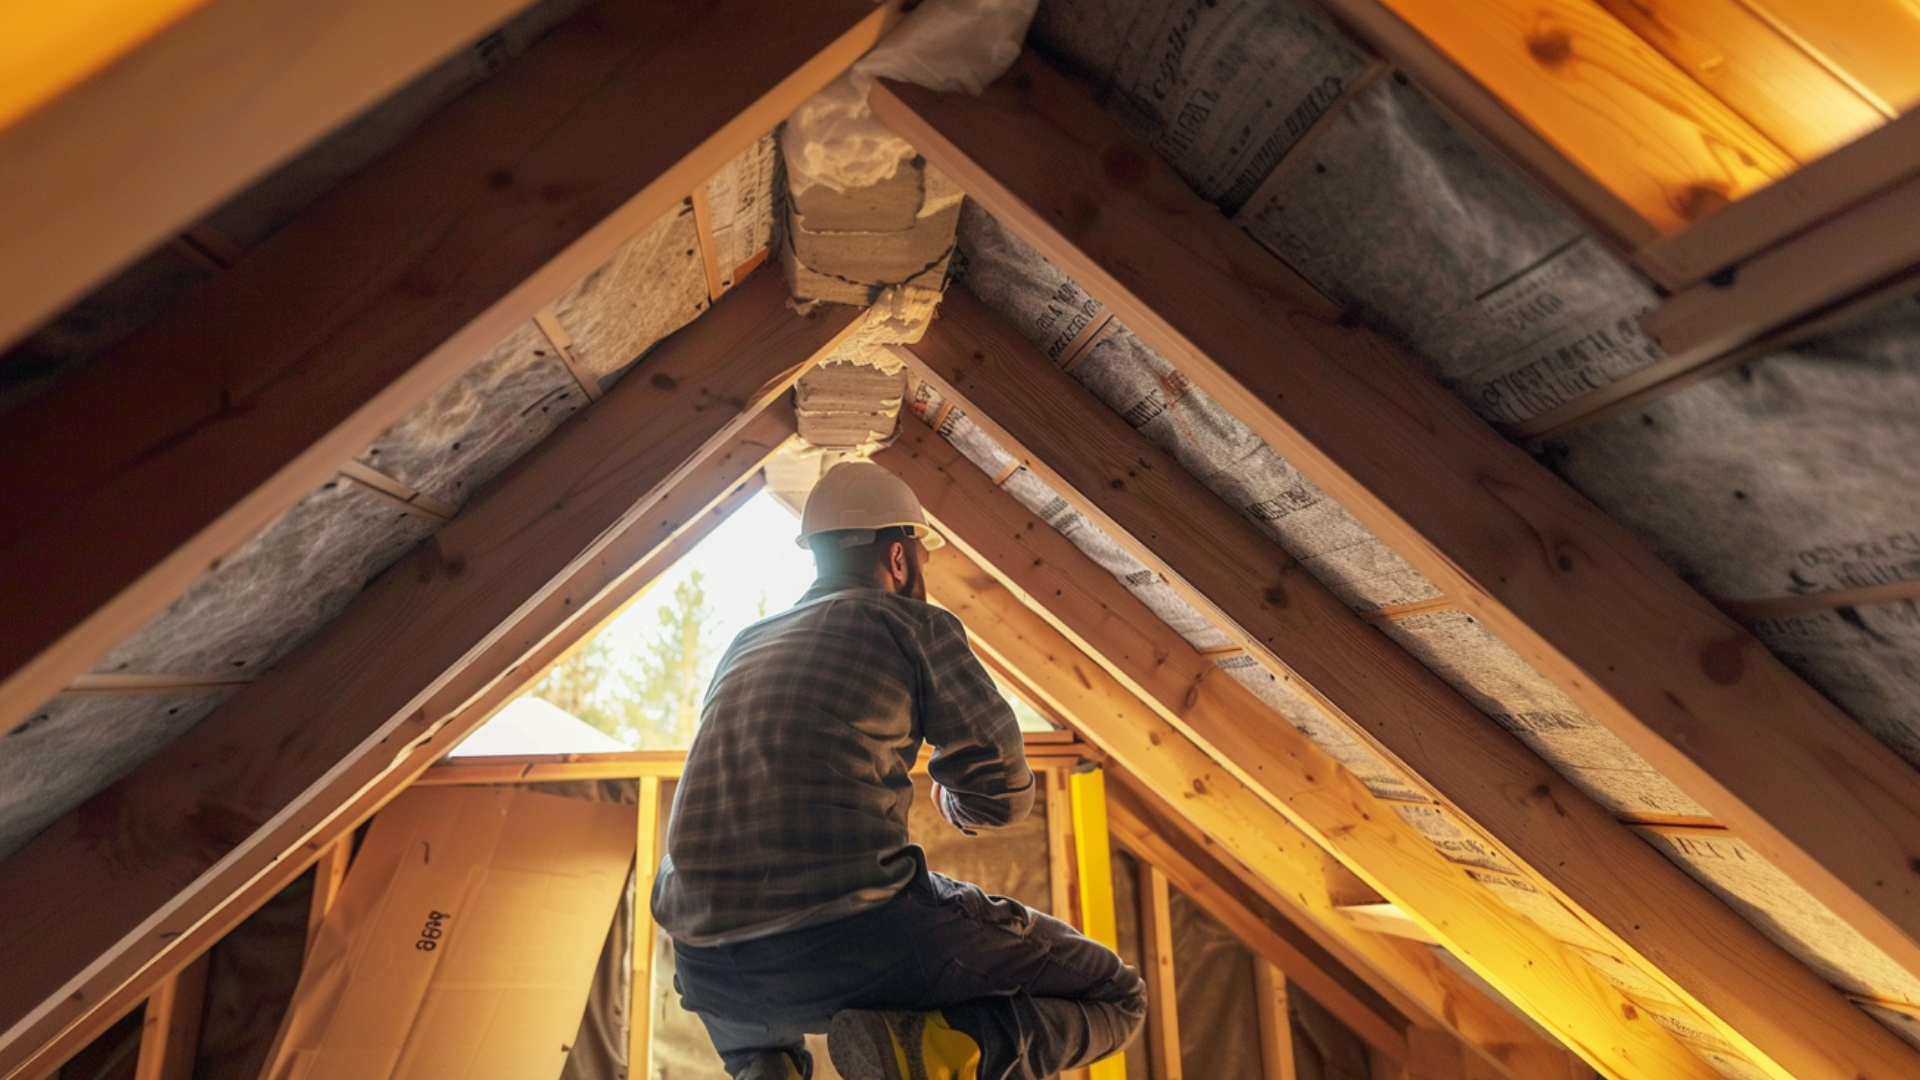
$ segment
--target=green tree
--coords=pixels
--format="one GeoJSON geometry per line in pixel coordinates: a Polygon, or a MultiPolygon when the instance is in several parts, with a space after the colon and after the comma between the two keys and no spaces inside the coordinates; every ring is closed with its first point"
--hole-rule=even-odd
{"type": "Polygon", "coordinates": [[[633,699],[626,668],[631,664],[630,649],[626,649],[610,634],[602,633],[564,657],[530,693],[541,698],[629,745],[635,745],[636,735],[633,720],[637,704],[633,699]]]}
{"type": "Polygon", "coordinates": [[[683,747],[690,744],[718,650],[713,638],[715,614],[707,595],[703,574],[696,569],[675,586],[671,602],[659,608],[657,625],[641,645],[631,674],[639,713],[644,718],[640,746],[683,747]]]}

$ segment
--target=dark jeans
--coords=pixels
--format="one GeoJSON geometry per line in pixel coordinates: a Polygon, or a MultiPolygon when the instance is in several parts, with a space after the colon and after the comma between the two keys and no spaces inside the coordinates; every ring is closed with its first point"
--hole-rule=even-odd
{"type": "Polygon", "coordinates": [[[834,922],[740,943],[703,947],[673,944],[682,1006],[700,1015],[729,1072],[737,1075],[760,1051],[787,1051],[808,1077],[812,1073],[802,1034],[824,1032],[833,1014],[842,1009],[941,1010],[950,1025],[974,1037],[982,1049],[980,1080],[1032,1080],[1097,1060],[1121,1049],[1140,1027],[1146,1012],[1145,986],[1138,974],[1109,949],[1083,936],[1066,923],[963,882],[924,872],[886,904],[834,922]]]}

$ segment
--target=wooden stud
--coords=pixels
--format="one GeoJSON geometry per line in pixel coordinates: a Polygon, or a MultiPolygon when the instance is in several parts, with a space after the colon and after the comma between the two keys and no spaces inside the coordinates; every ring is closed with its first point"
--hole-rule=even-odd
{"type": "Polygon", "coordinates": [[[691,200],[697,236],[706,276],[710,300],[717,300],[727,286],[729,280],[720,264],[718,251],[713,232],[712,210],[705,184],[694,188],[691,200]]]}
{"type": "Polygon", "coordinates": [[[1264,1080],[1298,1080],[1288,998],[1288,984],[1285,974],[1269,962],[1256,958],[1254,965],[1255,985],[1255,1005],[1258,1022],[1264,1080]]]}
{"type": "Polygon", "coordinates": [[[175,975],[159,984],[147,1001],[135,1072],[135,1080],[192,1080],[197,1053],[207,987],[209,956],[202,955],[175,975]]]}
{"type": "Polygon", "coordinates": [[[1920,598],[1920,580],[1905,580],[1855,588],[1808,594],[1749,600],[1721,601],[1721,606],[1734,616],[1746,621],[1787,617],[1842,608],[1894,603],[1920,598]]]}
{"type": "Polygon", "coordinates": [[[1667,299],[1643,318],[1643,327],[1670,355],[1714,357],[1920,265],[1920,176],[1915,176],[1804,232],[1740,263],[1725,282],[1715,280],[1697,284],[1667,299]]]}
{"type": "Polygon", "coordinates": [[[1909,114],[1798,170],[1710,218],[1641,251],[1633,261],[1666,288],[1676,292],[1742,262],[1920,173],[1920,114],[1909,114]]]}
{"type": "Polygon", "coordinates": [[[653,1003],[653,958],[657,930],[650,909],[650,900],[662,853],[663,825],[660,777],[644,776],[638,780],[637,829],[629,1010],[628,1076],[651,1078],[651,1063],[653,1003]]]}
{"type": "MultiPolygon", "coordinates": [[[[898,14],[863,0],[724,0],[690,5],[654,0],[607,0],[556,28],[529,51],[429,120],[393,151],[331,191],[233,268],[182,299],[146,329],[8,415],[0,434],[0,461],[60,461],[61,468],[11,469],[0,475],[0,579],[9,582],[0,652],[0,730],[10,729],[239,546],[662,215],[866,50],[898,14]]],[[[39,277],[47,264],[0,225],[5,265],[39,277]]],[[[270,65],[276,53],[238,41],[210,54],[270,65]]],[[[49,174],[64,203],[93,168],[49,174]]],[[[320,42],[298,38],[303,61],[333,66],[320,42]]],[[[301,5],[274,3],[294,29],[311,27],[301,5]]],[[[153,185],[148,171],[101,166],[141,188],[153,185]]],[[[31,202],[10,189],[0,211],[10,217],[31,202]]],[[[80,129],[93,143],[119,122],[80,129]]],[[[390,12],[394,5],[355,0],[348,7],[390,12]]],[[[33,292],[5,277],[7,300],[33,292]]],[[[78,234],[66,228],[49,234],[65,246],[78,234]]],[[[262,0],[221,0],[222,11],[262,0]]],[[[354,37],[356,56],[374,37],[354,37]]]]}
{"type": "Polygon", "coordinates": [[[228,688],[244,686],[253,681],[251,677],[241,678],[212,678],[201,676],[158,675],[138,673],[113,672],[109,673],[90,673],[77,677],[63,692],[70,694],[145,694],[228,688]]]}
{"type": "Polygon", "coordinates": [[[1054,916],[1078,928],[1082,925],[1079,901],[1077,850],[1067,776],[1059,773],[1041,774],[1048,824],[1049,876],[1050,899],[1054,916]]]}
{"type": "MultiPolygon", "coordinates": [[[[1619,956],[1680,996],[1716,1030],[1801,1074],[1850,1078],[1913,1056],[1825,983],[1634,834],[1406,652],[1369,626],[1247,520],[1192,479],[1174,460],[1045,358],[975,298],[955,287],[942,305],[942,319],[912,351],[920,375],[1073,506],[1152,569],[1277,673],[1295,676],[1360,738],[1403,766],[1524,869],[1530,883],[1569,908],[1619,956]],[[1774,993],[1757,998],[1750,989],[1761,971],[1774,993]]],[[[1028,569],[1028,591],[1052,597],[1061,585],[1033,580],[1047,571],[1028,569]]],[[[1098,586],[1117,605],[1131,598],[1110,577],[1098,586]]],[[[1026,547],[1058,538],[1026,528],[1026,547]]],[[[936,436],[914,426],[915,448],[936,436]]],[[[1021,557],[1045,562],[1037,548],[1021,557]]]]}
{"type": "Polygon", "coordinates": [[[599,378],[580,361],[575,350],[571,337],[559,321],[553,306],[547,305],[534,314],[534,321],[548,342],[590,402],[599,400],[604,392],[599,378]]]}
{"type": "MultiPolygon", "coordinates": [[[[1902,887],[1920,853],[1920,788],[1909,765],[1793,674],[1742,629],[1691,590],[1615,522],[1497,434],[1373,333],[1343,325],[1338,310],[1217,213],[1067,81],[1029,55],[978,100],[879,82],[872,99],[877,114],[992,213],[1103,302],[1125,323],[1651,764],[1898,961],[1920,971],[1920,889],[1902,887]]],[[[1868,1030],[1872,1044],[1822,1037],[1806,1049],[1817,1059],[1847,1044],[1893,1047],[1868,1030]]]]}
{"type": "Polygon", "coordinates": [[[359,485],[374,496],[404,512],[425,518],[441,526],[458,514],[458,508],[377,471],[355,460],[350,460],[340,468],[340,477],[359,485]]]}
{"type": "Polygon", "coordinates": [[[1172,938],[1170,907],[1170,891],[1167,875],[1154,865],[1143,861],[1140,866],[1138,903],[1141,920],[1142,966],[1148,989],[1147,1043],[1150,1080],[1180,1080],[1184,1077],[1178,1016],[1175,961],[1172,938]]]}
{"type": "Polygon", "coordinates": [[[734,290],[706,316],[655,347],[637,371],[473,499],[458,518],[372,583],[319,636],[92,802],[55,823],[0,866],[0,968],[22,974],[0,984],[0,1072],[85,1014],[89,1003],[151,963],[173,940],[323,826],[366,788],[388,782],[410,747],[433,739],[463,709],[513,672],[522,658],[773,452],[769,444],[731,475],[719,474],[741,433],[817,359],[830,353],[859,323],[851,308],[796,317],[779,275],[763,273],[734,290]],[[144,823],[98,841],[98,804],[144,823]],[[205,833],[207,791],[236,792],[218,797],[223,825],[216,836],[205,833]],[[692,503],[677,520],[667,512],[682,499],[692,503]],[[595,586],[576,598],[567,588],[590,582],[595,586]]]}
{"type": "MultiPolygon", "coordinates": [[[[1118,765],[1166,792],[1205,792],[1230,779],[1244,785],[1318,844],[1338,854],[1384,893],[1415,913],[1460,956],[1578,1050],[1599,1060],[1621,1080],[1655,1075],[1707,1079],[1713,1073],[1638,1013],[1611,987],[1542,932],[1504,908],[1300,734],[1281,722],[1266,726],[1253,738],[1220,742],[1232,734],[1208,717],[1255,716],[1265,707],[1235,682],[1202,674],[1213,667],[1170,632],[1154,633],[1158,670],[1146,672],[1132,649],[1107,641],[1114,627],[1157,623],[1135,599],[1135,608],[1112,607],[1099,626],[1076,618],[1068,634],[1044,605],[1030,611],[987,571],[968,564],[967,547],[998,530],[962,526],[952,510],[981,496],[971,492],[957,497],[923,482],[914,486],[949,546],[934,552],[926,570],[931,592],[966,623],[980,650],[1024,658],[1031,678],[1058,672],[1045,687],[1051,702],[1118,765]],[[1200,730],[1220,749],[1203,751],[1189,732],[1200,730]]],[[[1053,555],[1061,564],[1109,577],[1076,550],[1053,555]]],[[[903,441],[877,458],[892,468],[901,465],[903,441]]],[[[1271,842],[1272,827],[1241,837],[1242,842],[1271,842]]],[[[1010,564],[996,554],[980,565],[1004,573],[1010,564]]],[[[1091,575],[1074,575],[1087,586],[1091,575]]]]}
{"type": "Polygon", "coordinates": [[[314,866],[315,878],[310,906],[306,949],[310,952],[328,913],[339,895],[353,855],[353,842],[350,836],[329,844],[314,866]]]}

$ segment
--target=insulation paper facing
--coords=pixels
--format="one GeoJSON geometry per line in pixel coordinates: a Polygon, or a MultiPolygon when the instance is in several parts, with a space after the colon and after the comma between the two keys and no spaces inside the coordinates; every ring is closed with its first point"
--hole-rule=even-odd
{"type": "Polygon", "coordinates": [[[450,504],[464,505],[475,491],[546,436],[585,403],[586,396],[537,325],[526,322],[483,359],[388,430],[357,458],[365,465],[450,504]]]}
{"type": "Polygon", "coordinates": [[[1367,65],[1318,11],[1288,0],[1143,0],[1110,5],[1096,0],[1047,0],[1035,19],[1034,45],[1094,83],[1099,101],[1203,196],[1231,214],[1247,201],[1289,150],[1367,65]]]}
{"type": "Polygon", "coordinates": [[[1009,324],[1131,424],[1177,460],[1183,468],[1269,536],[1347,604],[1361,610],[1438,596],[1435,588],[1202,390],[1116,319],[1106,320],[1103,305],[971,201],[962,213],[959,234],[968,286],[1009,324]]]}
{"type": "Polygon", "coordinates": [[[1603,727],[1480,622],[1460,611],[1440,611],[1386,622],[1380,627],[1389,637],[1520,740],[1575,785],[1614,812],[1709,817],[1708,811],[1683,793],[1613,733],[1603,727]]]}
{"type": "Polygon", "coordinates": [[[1885,1001],[1920,1005],[1920,981],[1826,908],[1818,900],[1739,838],[1717,831],[1647,826],[1635,829],[1641,836],[1718,896],[1755,927],[1832,984],[1848,992],[1885,1001]]]}
{"type": "Polygon", "coordinates": [[[1870,313],[1856,324],[1722,374],[1636,411],[1564,435],[1548,445],[1552,463],[1569,481],[1642,538],[1685,579],[1713,597],[1738,600],[1807,594],[1920,579],[1920,459],[1912,451],[1920,416],[1920,299],[1908,298],[1870,313]]]}
{"type": "Polygon", "coordinates": [[[1657,361],[1663,354],[1640,330],[1639,318],[1656,300],[1650,288],[1556,207],[1445,120],[1422,93],[1397,75],[1372,86],[1331,117],[1314,141],[1300,149],[1235,217],[1236,223],[1321,289],[1422,361],[1436,378],[1488,420],[1513,423],[1537,416],[1657,361]]]}
{"type": "Polygon", "coordinates": [[[1434,846],[1445,857],[1458,864],[1494,871],[1515,879],[1519,879],[1520,869],[1478,834],[1476,829],[1438,806],[1394,804],[1394,811],[1434,846]]]}
{"type": "Polygon", "coordinates": [[[724,287],[734,283],[737,270],[769,247],[772,231],[776,156],[774,136],[768,132],[709,179],[704,188],[710,212],[715,256],[724,287]]]}
{"type": "Polygon", "coordinates": [[[1916,766],[1920,766],[1920,602],[1907,600],[1894,603],[1855,607],[1755,621],[1748,627],[1772,653],[1876,736],[1916,766]]]}
{"type": "Polygon", "coordinates": [[[367,582],[433,532],[433,522],[401,510],[353,482],[337,477],[297,502],[263,532],[227,557],[99,662],[94,672],[232,677],[260,673],[334,618],[367,582]]]}
{"type": "Polygon", "coordinates": [[[237,687],[158,693],[102,694],[66,694],[53,698],[0,740],[0,860],[11,855],[35,835],[173,741],[237,691],[237,687]]]}

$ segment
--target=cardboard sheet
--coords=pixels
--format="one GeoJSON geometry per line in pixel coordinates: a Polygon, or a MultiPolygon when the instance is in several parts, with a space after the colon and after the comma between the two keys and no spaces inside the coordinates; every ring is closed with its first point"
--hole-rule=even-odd
{"type": "Polygon", "coordinates": [[[264,1080],[374,1080],[418,1076],[441,1080],[558,1080],[580,1023],[590,986],[633,857],[634,823],[631,808],[498,788],[427,788],[408,791],[378,816],[316,941],[264,1080]]]}

